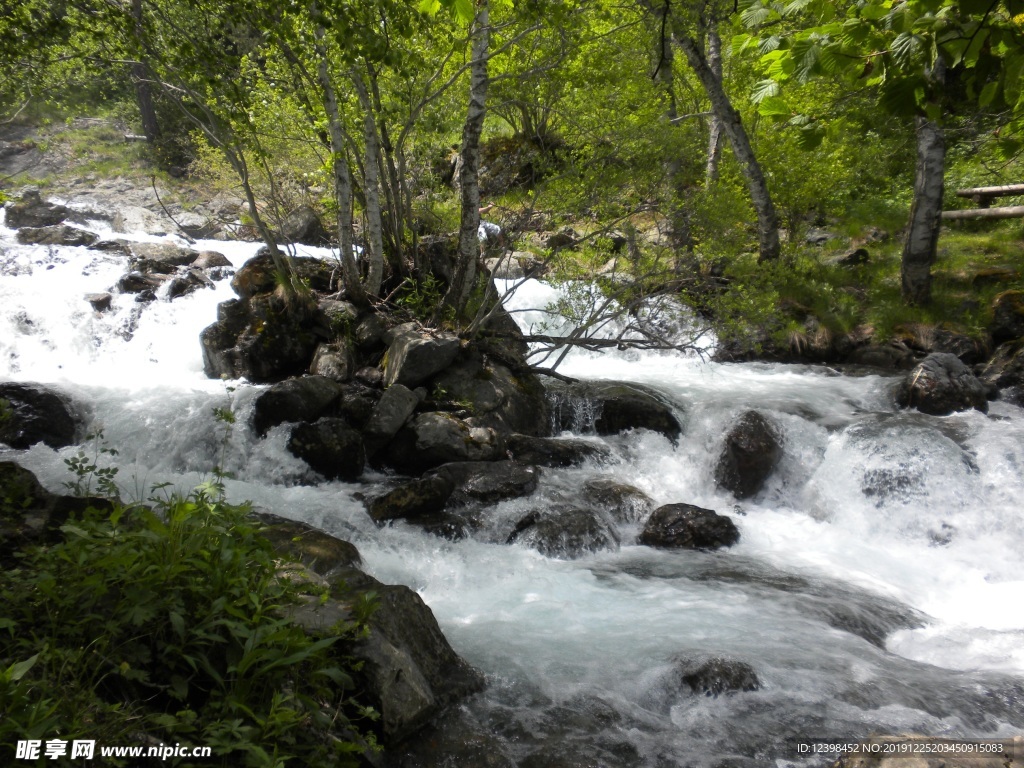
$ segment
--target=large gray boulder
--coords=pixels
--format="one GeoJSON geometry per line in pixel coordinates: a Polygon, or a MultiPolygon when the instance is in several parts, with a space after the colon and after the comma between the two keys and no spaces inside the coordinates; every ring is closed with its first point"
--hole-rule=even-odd
{"type": "Polygon", "coordinates": [[[16,449],[25,449],[42,441],[53,449],[75,444],[82,425],[81,409],[66,395],[40,384],[8,382],[0,384],[0,442],[16,449]]]}
{"type": "Polygon", "coordinates": [[[17,242],[28,245],[79,246],[90,246],[99,240],[99,236],[91,232],[66,225],[60,224],[42,227],[28,227],[19,229],[16,236],[17,242]]]}
{"type": "Polygon", "coordinates": [[[257,397],[254,402],[252,419],[254,428],[258,434],[264,435],[270,428],[279,424],[291,422],[314,422],[342,397],[343,389],[337,382],[322,376],[305,376],[300,378],[290,379],[271,386],[257,397]]]}
{"type": "Polygon", "coordinates": [[[5,225],[9,228],[16,229],[27,227],[37,228],[58,225],[66,219],[70,212],[65,206],[48,202],[42,200],[39,191],[35,189],[30,189],[23,192],[19,200],[6,205],[5,225]]]}
{"type": "Polygon", "coordinates": [[[446,368],[452,363],[459,351],[459,338],[447,332],[432,334],[418,328],[415,323],[407,323],[392,329],[387,336],[390,340],[384,367],[384,386],[388,387],[398,382],[412,389],[446,368]]]}
{"type": "Polygon", "coordinates": [[[745,412],[726,435],[725,442],[715,470],[715,477],[718,487],[730,491],[739,499],[749,498],[761,490],[765,482],[777,466],[783,455],[782,443],[777,428],[765,417],[756,411],[745,412]]]}
{"type": "Polygon", "coordinates": [[[988,410],[987,393],[986,388],[967,366],[954,355],[947,353],[932,353],[907,374],[899,388],[896,397],[898,405],[905,408],[912,407],[929,415],[944,415],[973,408],[983,412],[988,410]]]}
{"type": "Polygon", "coordinates": [[[342,383],[351,380],[355,372],[356,362],[348,343],[343,339],[328,343],[323,343],[318,346],[312,360],[309,372],[315,375],[320,375],[342,383]]]}
{"type": "Polygon", "coordinates": [[[638,540],[638,543],[654,547],[711,550],[731,546],[739,540],[739,533],[732,520],[711,510],[687,504],[670,504],[657,508],[648,520],[638,540]]]}
{"type": "Polygon", "coordinates": [[[364,434],[369,454],[373,455],[390,441],[411,417],[420,400],[419,395],[403,385],[396,383],[387,389],[376,404],[364,428],[364,434]]]}
{"type": "Polygon", "coordinates": [[[598,551],[618,550],[620,541],[615,528],[606,517],[595,510],[571,506],[558,506],[553,508],[532,511],[519,521],[509,539],[509,543],[520,543],[535,549],[547,557],[563,559],[576,559],[598,551]]]}
{"type": "Polygon", "coordinates": [[[504,454],[504,444],[500,434],[491,428],[478,426],[471,420],[464,420],[444,412],[426,412],[418,415],[406,424],[395,436],[385,450],[383,457],[386,464],[405,474],[417,474],[445,463],[464,461],[493,461],[504,454]]]}
{"type": "Polygon", "coordinates": [[[584,501],[619,523],[637,523],[647,518],[655,506],[654,501],[645,493],[634,486],[608,479],[597,478],[586,482],[581,489],[581,496],[584,501]]]}
{"type": "Polygon", "coordinates": [[[339,480],[353,481],[359,478],[363,471],[365,463],[365,454],[362,436],[350,427],[344,419],[330,417],[324,417],[313,423],[300,423],[292,429],[287,446],[292,454],[302,459],[314,470],[329,480],[339,480]]]}
{"type": "Polygon", "coordinates": [[[131,268],[140,272],[151,274],[175,274],[179,267],[192,265],[199,257],[201,253],[195,250],[170,243],[130,243],[128,247],[131,253],[130,262],[131,268]]]}

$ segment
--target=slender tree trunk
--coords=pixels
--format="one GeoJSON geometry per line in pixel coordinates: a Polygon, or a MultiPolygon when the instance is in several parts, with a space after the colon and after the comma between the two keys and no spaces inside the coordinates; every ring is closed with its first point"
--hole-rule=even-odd
{"type": "Polygon", "coordinates": [[[462,137],[460,155],[462,162],[460,173],[461,217],[458,252],[452,282],[445,297],[445,304],[455,308],[457,316],[461,316],[475,283],[477,262],[480,248],[478,234],[480,220],[479,209],[480,205],[479,182],[480,142],[486,110],[486,99],[488,86],[489,0],[479,0],[473,24],[470,96],[462,137]]]}
{"type": "Polygon", "coordinates": [[[368,270],[366,281],[366,291],[373,296],[379,295],[383,277],[383,232],[380,196],[379,168],[378,164],[379,146],[377,129],[374,117],[374,110],[361,74],[353,68],[352,77],[360,103],[364,112],[364,144],[365,150],[364,169],[364,191],[366,203],[367,228],[368,270]]]}
{"type": "Polygon", "coordinates": [[[714,73],[696,41],[687,35],[677,35],[675,39],[701,83],[711,103],[713,113],[717,117],[747,180],[748,188],[758,219],[759,258],[761,262],[778,258],[781,250],[778,229],[778,217],[762,170],[754,152],[738,112],[732,105],[725,91],[721,78],[714,73]]]}
{"type": "MultiPolygon", "coordinates": [[[[381,154],[381,177],[384,181],[382,187],[385,193],[388,214],[384,218],[385,231],[390,241],[390,248],[385,248],[385,257],[394,275],[404,277],[407,273],[403,252],[403,238],[407,219],[402,185],[398,168],[395,161],[395,148],[390,136],[386,120],[378,122],[381,154]]],[[[378,116],[383,114],[377,77],[373,66],[368,66],[369,83],[375,109],[378,116]]]]}
{"type": "Polygon", "coordinates": [[[317,58],[317,71],[328,122],[328,127],[331,143],[332,165],[335,193],[338,209],[338,222],[340,257],[343,281],[348,299],[358,306],[365,307],[369,305],[369,299],[363,287],[355,259],[352,219],[352,181],[346,155],[345,136],[339,110],[335,88],[330,76],[326,51],[321,41],[325,33],[323,28],[317,28],[315,51],[317,58]]]}
{"type": "MultiPolygon", "coordinates": [[[[143,132],[148,142],[152,144],[161,137],[161,133],[155,108],[147,70],[145,63],[140,61],[131,66],[131,75],[135,90],[143,132]]],[[[143,11],[142,0],[132,0],[131,13],[135,26],[135,34],[141,41],[143,34],[143,11]]]]}
{"type": "MultiPolygon", "coordinates": [[[[721,123],[717,116],[712,114],[709,121],[709,136],[706,166],[706,187],[711,187],[718,180],[721,151],[721,138],[722,130],[721,123]]],[[[723,81],[723,73],[721,49],[721,40],[716,23],[712,22],[708,27],[707,36],[707,59],[708,65],[712,72],[719,81],[723,81]]]]}
{"type": "MultiPolygon", "coordinates": [[[[903,299],[912,305],[925,305],[931,301],[931,267],[936,258],[940,230],[944,188],[945,141],[943,129],[939,123],[919,114],[915,119],[915,127],[917,151],[914,193],[907,233],[901,257],[901,278],[903,299]]],[[[933,91],[933,103],[941,101],[946,72],[944,63],[940,55],[926,74],[933,91]]]]}

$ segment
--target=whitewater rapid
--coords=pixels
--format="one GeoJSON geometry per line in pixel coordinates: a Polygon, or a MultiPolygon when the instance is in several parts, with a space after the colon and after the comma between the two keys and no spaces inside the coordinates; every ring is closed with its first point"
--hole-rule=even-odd
{"type": "MultiPolygon", "coordinates": [[[[111,311],[97,314],[82,296],[109,289],[125,271],[125,257],[79,248],[16,245],[12,231],[0,227],[0,380],[37,381],[58,386],[88,406],[90,426],[120,451],[118,478],[127,496],[144,497],[150,484],[169,481],[185,489],[205,479],[215,465],[229,470],[228,496],[322,528],[357,543],[368,571],[385,582],[407,583],[429,604],[456,650],[488,675],[489,691],[466,705],[470,716],[506,740],[515,754],[571,748],[601,764],[646,766],[803,765],[787,746],[798,737],[862,737],[873,732],[913,732],[939,736],[1008,736],[1024,729],[1024,410],[996,401],[989,411],[934,417],[895,409],[893,376],[757,363],[721,365],[680,353],[573,352],[559,370],[577,378],[635,381],[657,389],[672,402],[684,430],[678,445],[648,431],[602,439],[614,452],[611,462],[545,472],[537,497],[504,502],[490,512],[484,529],[462,542],[446,541],[404,524],[378,530],[353,494],[371,492],[379,475],[357,484],[323,483],[286,450],[283,426],[260,441],[245,426],[258,386],[204,377],[198,334],[216,315],[216,304],[233,297],[227,280],[184,297],[138,305],[132,295],[115,295],[111,311]],[[719,553],[666,552],[633,545],[639,526],[622,526],[622,549],[567,562],[504,542],[512,525],[531,506],[570,497],[584,481],[599,476],[638,486],[658,503],[687,502],[731,515],[741,533],[739,545],[719,553]],[[758,409],[781,429],[785,453],[781,465],[758,496],[740,503],[714,486],[713,471],[728,425],[748,409],[758,409]],[[756,670],[762,689],[715,698],[696,697],[671,685],[674,660],[710,655],[745,661],[756,670]],[[239,423],[229,432],[212,417],[214,407],[235,410],[239,423]]],[[[24,452],[0,449],[0,459],[21,462],[54,491],[70,478],[63,463],[77,448],[55,451],[40,444],[24,452]]],[[[506,303],[524,328],[538,322],[555,289],[530,280],[506,303]]],[[[238,267],[256,251],[256,244],[202,241],[192,247],[221,251],[238,267]]],[[[116,236],[96,221],[89,227],[105,236],[116,236]]]]}

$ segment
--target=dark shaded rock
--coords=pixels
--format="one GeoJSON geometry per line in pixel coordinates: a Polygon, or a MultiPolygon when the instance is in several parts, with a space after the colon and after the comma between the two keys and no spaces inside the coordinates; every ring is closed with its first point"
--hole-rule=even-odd
{"type": "Polygon", "coordinates": [[[914,353],[902,342],[896,341],[891,343],[879,344],[871,343],[855,348],[847,358],[847,362],[858,365],[863,365],[893,370],[909,369],[913,367],[915,363],[914,353]]]}
{"type": "Polygon", "coordinates": [[[255,383],[275,381],[290,375],[299,375],[308,370],[317,346],[327,336],[326,321],[318,312],[295,311],[272,295],[260,295],[247,300],[231,300],[218,305],[218,321],[201,331],[200,338],[203,350],[204,370],[209,378],[246,378],[255,383]]]}
{"type": "Polygon", "coordinates": [[[28,227],[19,229],[16,236],[17,242],[27,245],[80,246],[89,246],[99,240],[99,236],[94,233],[65,225],[54,225],[42,227],[28,227]]]}
{"type": "Polygon", "coordinates": [[[517,764],[510,755],[506,744],[486,727],[477,722],[465,709],[451,709],[400,744],[390,748],[384,764],[385,768],[459,768],[463,766],[470,768],[516,768],[517,764]]]}
{"type": "Polygon", "coordinates": [[[542,385],[536,375],[526,370],[517,373],[473,346],[460,352],[454,362],[431,380],[431,388],[445,393],[446,398],[466,404],[478,423],[502,431],[511,431],[531,435],[546,435],[549,428],[546,396],[542,385]]]}
{"type": "Polygon", "coordinates": [[[864,248],[857,248],[850,251],[827,260],[826,263],[830,266],[845,268],[849,268],[867,264],[870,260],[869,252],[864,248]]]}
{"type": "Polygon", "coordinates": [[[60,224],[68,217],[69,211],[65,206],[42,201],[39,191],[34,189],[30,189],[23,192],[19,200],[15,202],[7,204],[6,211],[5,225],[11,229],[47,227],[60,224]]]}
{"type": "Polygon", "coordinates": [[[921,412],[932,415],[944,415],[973,408],[986,413],[988,408],[985,386],[974,375],[969,368],[954,355],[947,353],[933,353],[928,356],[909,373],[899,387],[896,398],[900,407],[914,407],[921,412]]]}
{"type": "Polygon", "coordinates": [[[503,439],[492,429],[479,426],[446,413],[428,412],[417,415],[399,431],[385,450],[383,458],[388,465],[406,474],[416,474],[448,462],[471,461],[491,461],[504,454],[503,439]]]}
{"type": "Polygon", "coordinates": [[[94,293],[86,294],[84,298],[93,308],[96,312],[104,312],[111,308],[113,296],[107,291],[102,293],[94,293]]]}
{"type": "Polygon", "coordinates": [[[298,243],[316,246],[327,246],[331,244],[331,238],[314,209],[307,205],[302,205],[287,215],[281,225],[282,242],[289,243],[298,243]]]}
{"type": "Polygon", "coordinates": [[[255,399],[253,413],[253,426],[258,434],[263,435],[272,427],[287,422],[314,422],[343,395],[343,389],[338,383],[321,376],[305,376],[300,378],[290,379],[271,386],[255,399]]]}
{"type": "Polygon", "coordinates": [[[338,336],[345,336],[349,335],[357,321],[359,312],[356,307],[351,303],[334,299],[323,299],[317,303],[321,311],[328,320],[332,333],[338,336]]]}
{"type": "Polygon", "coordinates": [[[133,271],[121,277],[118,281],[115,287],[117,291],[121,293],[136,294],[146,291],[154,291],[162,286],[167,280],[167,276],[145,274],[133,271]]]}
{"type": "Polygon", "coordinates": [[[634,486],[605,479],[594,479],[586,482],[582,489],[582,499],[620,523],[635,523],[645,519],[654,508],[654,502],[647,494],[634,486]]]}
{"type": "Polygon", "coordinates": [[[756,411],[748,411],[742,415],[726,436],[725,443],[715,471],[715,477],[718,487],[731,492],[739,499],[747,498],[758,493],[781,459],[783,452],[780,436],[769,420],[756,411]]]}
{"type": "Polygon", "coordinates": [[[347,568],[358,567],[361,563],[361,557],[356,547],[349,542],[330,535],[303,522],[289,520],[267,513],[256,513],[256,517],[267,526],[262,533],[271,543],[275,551],[290,558],[296,559],[316,574],[327,577],[347,568]]]}
{"type": "Polygon", "coordinates": [[[293,428],[287,446],[290,452],[297,457],[302,459],[314,470],[330,480],[339,479],[349,481],[355,480],[362,474],[365,464],[365,455],[362,437],[359,432],[354,430],[341,418],[324,417],[312,424],[302,423],[293,428]]]}
{"type": "Polygon", "coordinates": [[[532,547],[547,557],[575,559],[597,551],[618,550],[620,542],[615,527],[596,510],[571,507],[564,507],[529,513],[519,522],[509,539],[509,543],[516,542],[532,547]]]}
{"type": "Polygon", "coordinates": [[[567,227],[546,237],[543,244],[545,248],[553,250],[571,248],[575,247],[578,241],[578,237],[573,229],[567,227]]]}
{"type": "Polygon", "coordinates": [[[394,384],[385,391],[376,404],[364,428],[364,434],[368,451],[371,456],[386,445],[410,418],[420,401],[420,397],[404,385],[394,384]]]}
{"type": "MultiPolygon", "coordinates": [[[[232,288],[243,299],[259,294],[273,292],[277,285],[276,272],[270,250],[264,246],[236,272],[232,282],[232,288]]],[[[337,264],[313,257],[292,257],[291,262],[296,276],[314,291],[321,292],[330,292],[339,279],[337,275],[337,264]]]]}
{"type": "Polygon", "coordinates": [[[446,640],[430,610],[415,592],[404,586],[386,585],[355,569],[347,569],[332,576],[330,597],[327,601],[314,600],[290,611],[290,619],[308,631],[320,635],[330,635],[338,622],[352,620],[350,605],[364,594],[373,592],[375,608],[367,621],[369,633],[348,651],[361,666],[356,677],[361,699],[381,714],[377,724],[385,744],[392,744],[408,737],[453,704],[484,688],[484,677],[457,655],[446,640]]]}
{"type": "Polygon", "coordinates": [[[675,443],[681,434],[682,428],[672,409],[659,393],[637,385],[623,382],[600,381],[569,384],[549,384],[552,418],[555,430],[579,432],[593,431],[600,435],[610,435],[634,429],[647,429],[661,433],[675,443]]]}
{"type": "Polygon", "coordinates": [[[323,376],[341,383],[351,380],[355,371],[355,359],[345,340],[337,341],[318,345],[309,370],[311,374],[323,376]]]}
{"type": "Polygon", "coordinates": [[[365,316],[358,321],[353,332],[354,339],[359,348],[365,350],[371,350],[384,345],[384,338],[387,328],[383,320],[375,312],[365,316]]]}
{"type": "Polygon", "coordinates": [[[996,343],[1015,340],[1024,337],[1024,291],[1016,290],[1008,290],[995,297],[993,304],[993,318],[990,330],[996,343]]]}
{"type": "Polygon", "coordinates": [[[459,339],[452,334],[444,332],[433,335],[421,330],[412,322],[393,328],[388,334],[389,344],[384,367],[384,383],[386,387],[398,383],[413,388],[446,368],[452,363],[459,351],[459,339]]]}
{"type": "Polygon", "coordinates": [[[682,684],[688,686],[692,693],[716,698],[720,695],[742,691],[749,692],[759,690],[762,685],[752,666],[744,662],[718,657],[692,659],[680,659],[676,661],[676,672],[679,676],[682,684]]]}
{"type": "Polygon", "coordinates": [[[434,518],[444,511],[446,505],[455,488],[452,478],[444,475],[431,474],[422,478],[410,481],[370,501],[368,505],[368,511],[372,519],[379,524],[396,519],[406,519],[414,522],[426,518],[434,518]]]}
{"type": "Polygon", "coordinates": [[[670,504],[658,508],[652,514],[638,540],[640,544],[656,547],[711,550],[734,545],[739,539],[739,531],[729,517],[721,515],[713,511],[687,504],[670,504]]]}
{"type": "Polygon", "coordinates": [[[65,395],[40,384],[7,382],[0,384],[0,442],[16,449],[25,449],[41,441],[53,449],[74,444],[81,426],[80,409],[65,395]]]}
{"type": "Polygon", "coordinates": [[[461,506],[473,503],[494,504],[503,500],[531,495],[536,489],[540,474],[537,467],[525,465],[515,461],[506,460],[490,462],[456,462],[440,466],[432,473],[449,478],[452,482],[454,490],[448,501],[449,506],[461,506]]]}
{"type": "Polygon", "coordinates": [[[373,388],[379,388],[383,387],[383,372],[378,368],[366,366],[357,370],[355,374],[355,378],[362,383],[373,388]]]}
{"type": "Polygon", "coordinates": [[[1010,402],[1024,407],[1024,341],[1005,342],[997,348],[992,357],[981,369],[978,377],[986,387],[998,389],[1004,398],[1010,402]]]}
{"type": "Polygon", "coordinates": [[[588,460],[602,461],[610,458],[611,453],[606,446],[588,440],[536,437],[514,433],[506,439],[506,449],[511,458],[529,464],[550,467],[561,467],[576,466],[588,460]]]}
{"type": "Polygon", "coordinates": [[[131,248],[132,242],[121,239],[113,239],[111,240],[100,240],[87,247],[91,250],[122,255],[130,258],[132,254],[131,248]]]}
{"type": "Polygon", "coordinates": [[[990,286],[1011,284],[1020,278],[1020,273],[1015,269],[1004,267],[993,267],[978,270],[971,279],[971,287],[978,289],[983,289],[990,286]]]}
{"type": "Polygon", "coordinates": [[[168,243],[131,243],[129,247],[131,252],[131,268],[143,273],[168,275],[176,273],[179,267],[191,265],[200,255],[198,251],[168,243]]]}
{"type": "Polygon", "coordinates": [[[214,288],[213,282],[200,271],[193,269],[188,269],[181,274],[172,278],[169,282],[166,295],[169,301],[192,293],[202,288],[214,288]]]}
{"type": "Polygon", "coordinates": [[[963,362],[968,365],[973,365],[986,359],[991,351],[987,338],[975,338],[949,329],[922,323],[901,325],[897,330],[906,346],[920,355],[926,355],[935,352],[944,352],[956,355],[963,362]]]}
{"type": "MultiPolygon", "coordinates": [[[[343,395],[340,405],[335,406],[338,412],[354,429],[365,430],[375,408],[382,395],[381,391],[368,387],[360,381],[353,381],[343,385],[343,395]]],[[[367,447],[367,456],[370,457],[371,451],[367,440],[368,436],[364,434],[364,443],[367,447]]]]}

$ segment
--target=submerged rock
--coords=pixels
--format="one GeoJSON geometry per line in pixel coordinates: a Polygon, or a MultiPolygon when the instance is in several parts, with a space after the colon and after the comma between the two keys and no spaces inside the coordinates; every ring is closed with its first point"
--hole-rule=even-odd
{"type": "Polygon", "coordinates": [[[654,547],[711,550],[731,546],[739,541],[739,532],[732,520],[711,510],[687,504],[670,504],[658,508],[651,515],[638,539],[638,543],[654,547]]]}
{"type": "Polygon", "coordinates": [[[687,686],[693,694],[716,698],[722,694],[728,694],[742,691],[747,692],[755,691],[761,689],[761,683],[753,667],[745,662],[719,657],[708,658],[684,658],[676,660],[675,671],[683,685],[687,686]]]}
{"type": "Polygon", "coordinates": [[[521,543],[535,549],[545,556],[554,558],[575,559],[597,551],[619,549],[620,541],[614,526],[596,510],[573,507],[535,510],[518,522],[507,543],[521,543]]]}
{"type": "Polygon", "coordinates": [[[983,412],[988,412],[986,388],[974,375],[969,368],[954,355],[947,353],[933,353],[927,357],[908,374],[897,391],[897,403],[902,407],[913,407],[924,413],[939,416],[973,408],[983,412]]]}
{"type": "Polygon", "coordinates": [[[715,477],[718,487],[730,491],[739,499],[751,497],[761,490],[765,482],[781,460],[783,452],[780,438],[776,429],[768,419],[756,411],[745,412],[728,433],[715,470],[715,477]]]}
{"type": "Polygon", "coordinates": [[[586,482],[582,489],[582,499],[608,515],[618,523],[635,523],[645,519],[654,508],[654,501],[645,493],[634,486],[605,479],[594,479],[586,482]]]}
{"type": "Polygon", "coordinates": [[[675,443],[682,433],[682,428],[671,407],[654,391],[635,384],[620,382],[580,382],[569,385],[552,384],[548,387],[552,398],[552,418],[557,431],[569,430],[579,432],[593,431],[600,435],[611,435],[634,429],[646,429],[661,433],[675,443]]]}
{"type": "Polygon", "coordinates": [[[59,448],[74,444],[81,427],[80,408],[67,396],[41,384],[8,382],[0,384],[0,442],[16,449],[24,449],[41,442],[52,448],[59,448]]]}
{"type": "Polygon", "coordinates": [[[611,453],[606,446],[586,440],[563,438],[553,438],[537,437],[519,434],[512,434],[506,440],[506,450],[513,459],[538,466],[553,467],[561,467],[576,466],[588,460],[602,461],[610,458],[611,453]]]}

